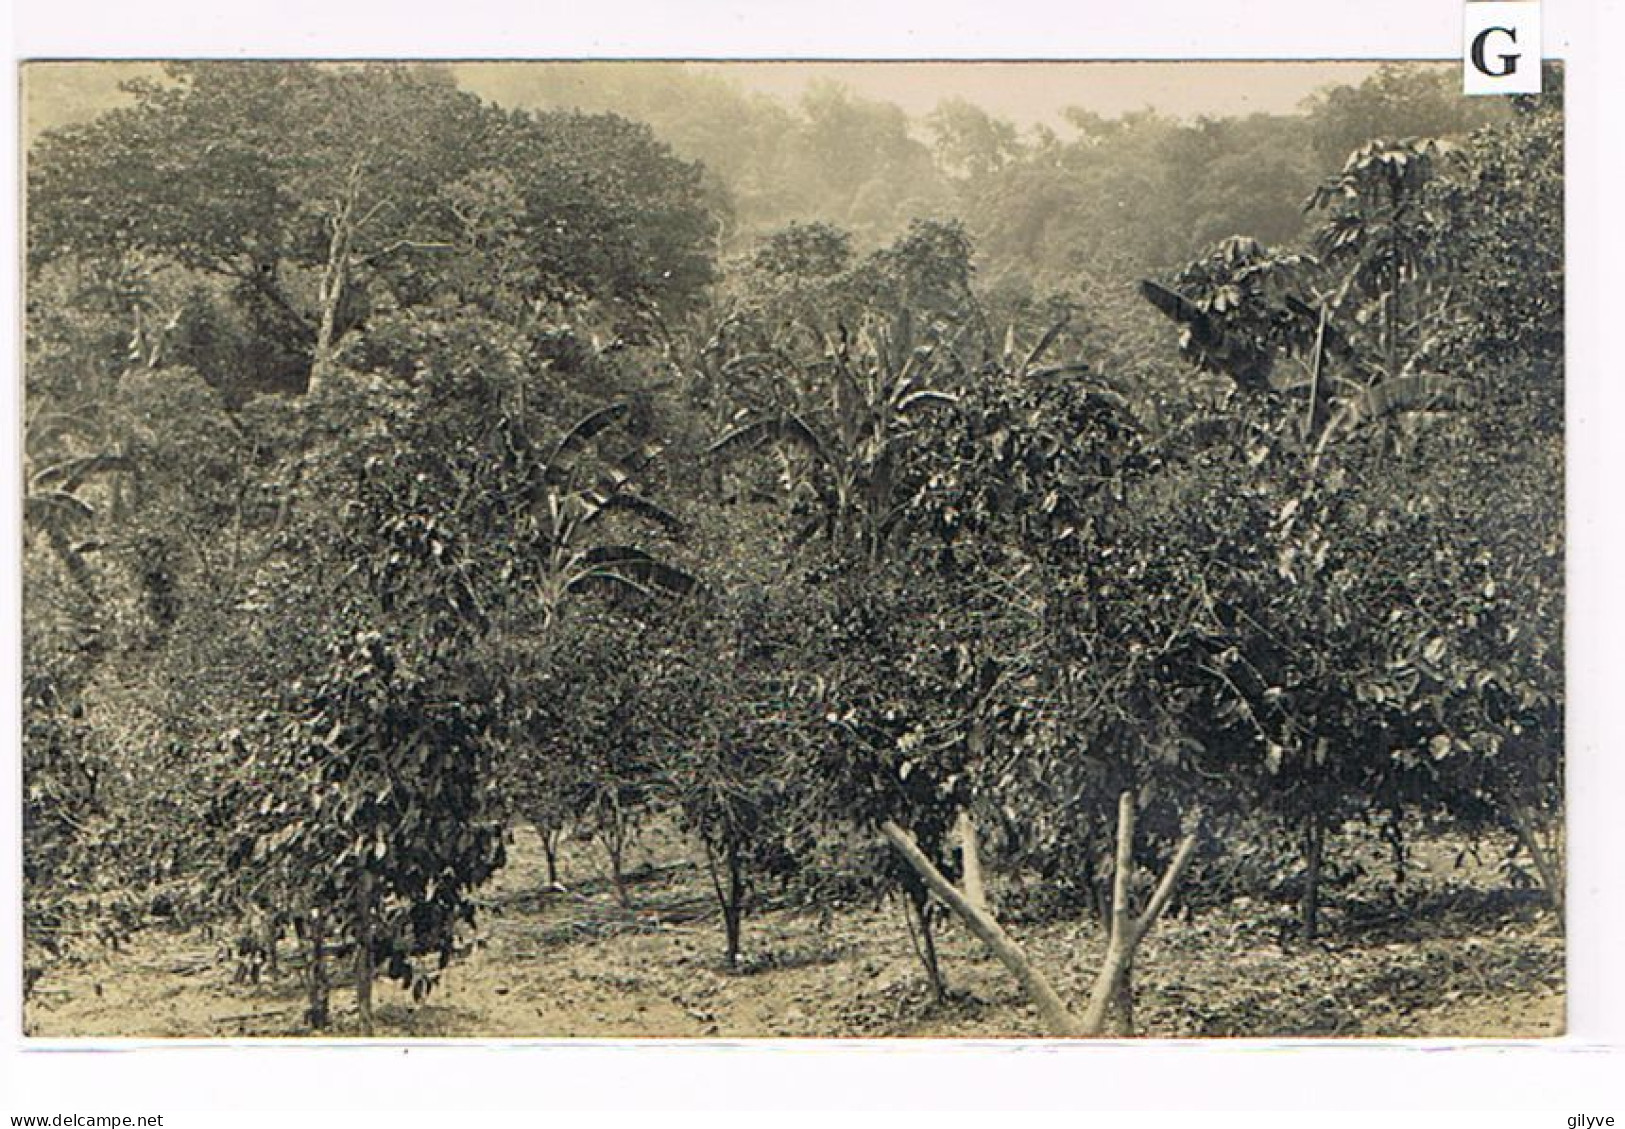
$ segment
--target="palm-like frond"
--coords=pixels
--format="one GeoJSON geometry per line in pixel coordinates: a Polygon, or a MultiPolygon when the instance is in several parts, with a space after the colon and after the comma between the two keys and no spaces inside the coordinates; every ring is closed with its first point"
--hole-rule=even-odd
{"type": "Polygon", "coordinates": [[[928,389],[923,389],[908,393],[898,400],[896,407],[898,414],[903,414],[918,404],[938,404],[951,405],[960,403],[960,397],[951,393],[928,389]]]}
{"type": "Polygon", "coordinates": [[[1179,292],[1152,280],[1140,280],[1139,288],[1143,297],[1167,317],[1191,329],[1194,337],[1200,345],[1216,343],[1219,336],[1209,316],[1201,307],[1179,292]]]}
{"type": "Polygon", "coordinates": [[[1398,412],[1461,408],[1473,405],[1476,398],[1470,385],[1458,379],[1437,374],[1419,374],[1387,380],[1372,386],[1346,401],[1350,426],[1379,419],[1398,412]]]}
{"type": "Polygon", "coordinates": [[[639,548],[623,545],[605,545],[592,547],[581,554],[583,570],[567,584],[571,591],[579,591],[606,583],[635,589],[647,593],[660,593],[682,596],[695,591],[699,586],[699,580],[688,572],[659,560],[639,548]]]}
{"type": "Polygon", "coordinates": [[[24,501],[24,519],[30,524],[42,527],[60,527],[67,520],[88,520],[94,517],[94,508],[82,499],[64,490],[31,491],[24,501]]]}
{"type": "Polygon", "coordinates": [[[663,444],[657,441],[650,441],[644,443],[621,459],[618,465],[619,469],[628,476],[635,476],[645,469],[662,454],[665,448],[663,444]]]}
{"type": "Polygon", "coordinates": [[[1234,415],[1204,415],[1184,422],[1159,436],[1153,449],[1162,457],[1173,457],[1222,445],[1234,447],[1240,444],[1260,444],[1272,450],[1281,447],[1282,439],[1268,429],[1234,415]]]}
{"type": "Polygon", "coordinates": [[[674,535],[682,534],[686,525],[677,515],[638,493],[622,488],[598,497],[599,512],[618,511],[629,513],[654,523],[674,535]]]}
{"type": "Polygon", "coordinates": [[[821,460],[828,459],[827,447],[813,429],[800,417],[793,413],[786,413],[778,416],[760,418],[742,425],[715,441],[708,450],[713,456],[732,457],[741,452],[758,450],[775,443],[785,443],[799,447],[821,460]]]}
{"type": "Polygon", "coordinates": [[[1291,293],[1283,296],[1284,303],[1289,310],[1304,321],[1306,325],[1313,328],[1311,332],[1320,331],[1321,344],[1326,355],[1345,361],[1353,361],[1356,357],[1356,350],[1347,335],[1327,316],[1322,330],[1321,324],[1322,312],[1291,293]]]}
{"type": "Polygon", "coordinates": [[[48,411],[34,414],[25,423],[25,449],[35,449],[40,445],[67,436],[77,436],[88,443],[100,442],[103,428],[91,417],[68,411],[48,411]]]}
{"type": "Polygon", "coordinates": [[[1051,326],[1028,353],[1022,363],[1019,371],[1024,373],[1030,371],[1038,362],[1048,350],[1066,327],[1067,322],[1061,321],[1051,326]]]}
{"type": "Polygon", "coordinates": [[[95,596],[95,586],[83,553],[101,548],[102,542],[93,540],[74,543],[69,534],[70,528],[79,521],[87,521],[94,517],[94,509],[87,503],[67,491],[48,490],[29,493],[24,500],[24,526],[25,544],[31,543],[34,530],[40,531],[67,572],[86,594],[95,596]]]}
{"type": "Polygon", "coordinates": [[[653,590],[614,570],[593,568],[573,576],[564,586],[566,591],[574,595],[597,593],[603,594],[611,593],[652,598],[655,594],[653,590]]]}
{"type": "Polygon", "coordinates": [[[99,453],[69,458],[40,470],[33,475],[31,485],[35,487],[53,486],[64,491],[74,491],[93,475],[106,472],[130,469],[130,461],[122,455],[99,453]]]}
{"type": "Polygon", "coordinates": [[[596,410],[577,422],[560,438],[552,453],[549,463],[556,466],[581,449],[595,437],[627,415],[630,410],[630,403],[620,401],[596,410]]]}

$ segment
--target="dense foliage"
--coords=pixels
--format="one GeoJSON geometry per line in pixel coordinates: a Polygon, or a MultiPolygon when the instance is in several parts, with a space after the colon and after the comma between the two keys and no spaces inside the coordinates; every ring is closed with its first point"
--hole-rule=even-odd
{"type": "MultiPolygon", "coordinates": [[[[232,925],[253,974],[295,936],[314,1028],[332,1024],[333,958],[351,959],[362,1032],[380,973],[422,996],[467,941],[480,887],[503,865],[517,820],[539,834],[556,888],[563,837],[593,838],[629,912],[629,846],[653,822],[689,835],[718,902],[726,964],[739,965],[766,886],[807,901],[896,892],[939,1000],[950,988],[933,940],[949,909],[1023,960],[993,919],[1003,897],[1026,914],[1090,912],[1111,923],[1111,951],[1090,1020],[1111,1000],[1131,1026],[1133,946],[1173,898],[1296,897],[1309,936],[1345,829],[1378,828],[1403,875],[1408,841],[1423,821],[1514,836],[1553,898],[1561,898],[1562,578],[1562,107],[1551,97],[1488,113],[1447,96],[1433,72],[1386,68],[1360,88],[1329,91],[1294,116],[1194,121],[1071,113],[1072,135],[1025,134],[960,100],[923,121],[825,85],[791,108],[672,70],[629,71],[598,94],[654,128],[608,113],[498,109],[436,67],[189,62],[133,88],[129,105],[41,137],[30,154],[25,533],[25,913],[30,979],[79,937],[118,938],[158,917],[232,925]],[[1011,882],[983,892],[980,856],[1011,882]]],[[[551,107],[572,78],[542,70],[520,99],[551,107]]]]}

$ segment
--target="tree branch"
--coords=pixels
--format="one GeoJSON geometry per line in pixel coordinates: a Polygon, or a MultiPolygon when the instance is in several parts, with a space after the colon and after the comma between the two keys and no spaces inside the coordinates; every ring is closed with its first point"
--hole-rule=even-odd
{"type": "Polygon", "coordinates": [[[969,901],[936,867],[920,849],[912,835],[892,821],[887,819],[881,826],[882,833],[939,898],[948,904],[967,926],[1017,978],[1052,1032],[1060,1037],[1074,1037],[1085,1033],[1076,1018],[1064,1004],[1045,976],[1029,962],[1025,954],[990,915],[969,901]]]}

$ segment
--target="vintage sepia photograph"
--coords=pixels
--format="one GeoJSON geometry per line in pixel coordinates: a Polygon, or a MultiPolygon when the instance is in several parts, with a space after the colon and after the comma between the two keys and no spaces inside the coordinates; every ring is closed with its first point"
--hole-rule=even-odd
{"type": "Polygon", "coordinates": [[[917,1039],[1546,1038],[1565,1031],[1564,68],[1547,62],[1540,95],[1464,97],[1459,62],[364,62],[196,59],[22,64],[22,1029],[29,1038],[917,1039]]]}

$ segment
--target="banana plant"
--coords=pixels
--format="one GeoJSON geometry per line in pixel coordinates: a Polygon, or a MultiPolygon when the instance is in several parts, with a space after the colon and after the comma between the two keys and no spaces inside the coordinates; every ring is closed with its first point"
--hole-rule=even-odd
{"type": "Polygon", "coordinates": [[[659,444],[644,443],[623,459],[588,461],[584,456],[596,438],[626,418],[632,406],[623,400],[592,412],[570,427],[546,455],[528,492],[529,518],[540,557],[536,588],[545,626],[551,624],[567,599],[576,594],[597,591],[644,597],[688,595],[699,587],[695,576],[636,546],[599,537],[611,514],[621,514],[675,536],[683,531],[682,520],[638,491],[637,478],[660,454],[659,444]]]}
{"type": "MultiPolygon", "coordinates": [[[[1344,206],[1318,240],[1324,257],[1277,253],[1245,237],[1230,238],[1180,272],[1171,285],[1147,279],[1139,283],[1142,296],[1181,327],[1181,351],[1200,369],[1230,376],[1239,390],[1254,396],[1306,396],[1299,424],[1284,436],[1318,460],[1329,444],[1367,425],[1408,413],[1463,407],[1474,401],[1471,386],[1455,377],[1419,370],[1416,356],[1398,361],[1397,301],[1382,300],[1380,282],[1396,285],[1412,277],[1420,260],[1410,244],[1380,254],[1372,248],[1393,243],[1393,220],[1366,230],[1348,222],[1352,213],[1344,206]],[[1376,343],[1366,325],[1377,314],[1388,318],[1376,343]],[[1371,262],[1385,256],[1391,266],[1375,271],[1371,262]],[[1294,361],[1296,369],[1281,369],[1282,360],[1294,361]],[[1375,285],[1379,293],[1359,298],[1375,285]]],[[[1360,180],[1380,177],[1364,165],[1383,168],[1378,149],[1362,164],[1363,149],[1351,160],[1345,188],[1323,187],[1313,206],[1327,206],[1345,190],[1359,196],[1360,180]]],[[[1406,162],[1395,176],[1415,178],[1417,166],[1406,162]]]]}
{"type": "Polygon", "coordinates": [[[958,403],[958,395],[939,386],[939,378],[957,364],[951,341],[916,342],[910,319],[904,316],[886,323],[868,322],[854,334],[841,324],[835,333],[823,335],[821,356],[793,370],[787,404],[775,412],[742,412],[731,429],[712,444],[709,454],[720,461],[771,448],[781,458],[782,482],[792,496],[802,494],[814,512],[795,537],[797,545],[819,534],[836,547],[857,547],[870,562],[881,558],[902,517],[908,501],[907,454],[927,411],[958,403]]]}
{"type": "Polygon", "coordinates": [[[1298,310],[1283,301],[1314,263],[1305,256],[1281,253],[1250,238],[1235,236],[1219,242],[1207,254],[1184,267],[1169,285],[1145,279],[1139,284],[1142,296],[1166,316],[1180,325],[1180,351],[1200,370],[1228,375],[1244,391],[1261,392],[1270,389],[1279,357],[1300,351],[1306,327],[1298,310]]]}
{"type": "Polygon", "coordinates": [[[39,412],[24,423],[24,490],[23,509],[25,546],[37,536],[44,539],[74,582],[88,593],[93,582],[86,554],[102,546],[100,540],[91,535],[98,511],[85,489],[95,478],[130,471],[130,461],[122,452],[109,445],[94,422],[73,412],[39,412]]]}
{"type": "Polygon", "coordinates": [[[1375,347],[1386,379],[1396,379],[1405,374],[1408,359],[1406,346],[1418,328],[1435,249],[1436,219],[1428,206],[1428,187],[1438,167],[1454,149],[1448,142],[1431,139],[1409,139],[1398,141],[1373,140],[1352,153],[1339,173],[1315,189],[1304,209],[1326,216],[1314,237],[1315,252],[1337,280],[1333,301],[1334,312],[1363,332],[1376,331],[1375,347]]]}

